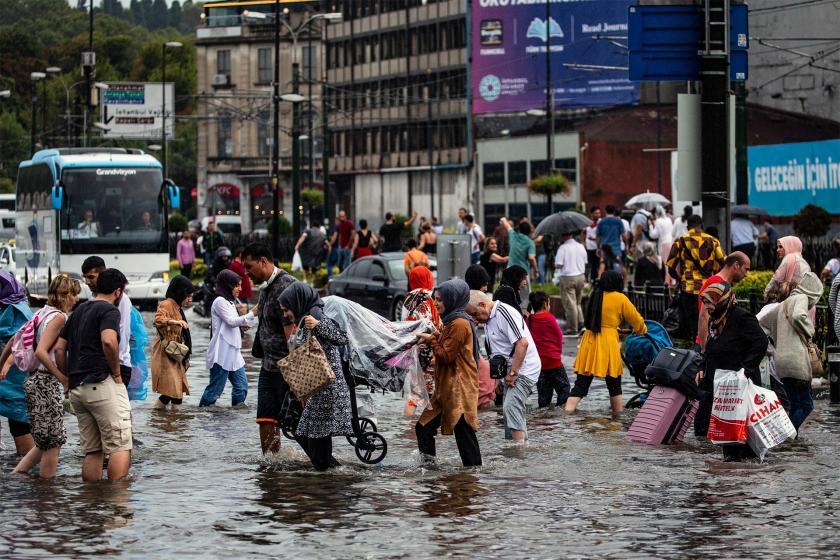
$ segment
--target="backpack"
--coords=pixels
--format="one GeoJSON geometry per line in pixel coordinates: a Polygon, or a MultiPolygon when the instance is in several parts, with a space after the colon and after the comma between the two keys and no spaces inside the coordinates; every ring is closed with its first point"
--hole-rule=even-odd
{"type": "Polygon", "coordinates": [[[15,365],[23,372],[33,372],[40,366],[40,362],[35,354],[37,346],[37,332],[40,324],[59,311],[53,309],[46,313],[41,312],[37,313],[19,329],[13,337],[11,350],[15,365]]]}

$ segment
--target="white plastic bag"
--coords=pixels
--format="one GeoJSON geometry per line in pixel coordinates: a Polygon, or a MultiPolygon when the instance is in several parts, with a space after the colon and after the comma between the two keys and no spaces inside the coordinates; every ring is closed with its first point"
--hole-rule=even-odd
{"type": "Polygon", "coordinates": [[[749,414],[747,418],[748,436],[747,442],[759,459],[763,460],[768,450],[779,445],[788,439],[796,436],[796,431],[776,393],[770,390],[750,384],[750,393],[751,397],[747,405],[749,414]]]}
{"type": "Polygon", "coordinates": [[[747,439],[747,432],[748,400],[751,396],[752,385],[742,369],[736,372],[729,370],[719,370],[715,372],[713,402],[708,434],[708,440],[713,443],[720,444],[745,443],[747,439]]]}
{"type": "Polygon", "coordinates": [[[298,251],[295,251],[293,256],[291,268],[292,272],[297,272],[303,270],[302,260],[298,251]]]}

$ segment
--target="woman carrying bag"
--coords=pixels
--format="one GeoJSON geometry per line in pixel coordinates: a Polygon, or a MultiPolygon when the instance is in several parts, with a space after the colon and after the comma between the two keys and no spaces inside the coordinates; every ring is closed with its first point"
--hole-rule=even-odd
{"type": "Polygon", "coordinates": [[[153,324],[158,334],[152,349],[152,390],[160,395],[153,408],[160,411],[170,405],[172,411],[180,410],[184,393],[190,395],[186,374],[192,349],[192,342],[188,324],[183,310],[190,305],[196,288],[188,278],[182,275],[172,279],[165,295],[165,299],[160,302],[153,324]]]}
{"type": "MultiPolygon", "coordinates": [[[[346,345],[349,341],[346,335],[333,320],[323,314],[324,305],[317,292],[309,285],[297,281],[286,288],[279,297],[279,302],[287,318],[300,326],[295,337],[296,346],[302,346],[312,335],[319,344],[334,375],[333,380],[306,398],[295,433],[295,438],[309,458],[316,470],[322,471],[340,465],[332,455],[332,436],[353,435],[350,393],[344,377],[338,347],[346,345]]],[[[295,359],[295,349],[291,349],[289,359],[295,359]]]]}

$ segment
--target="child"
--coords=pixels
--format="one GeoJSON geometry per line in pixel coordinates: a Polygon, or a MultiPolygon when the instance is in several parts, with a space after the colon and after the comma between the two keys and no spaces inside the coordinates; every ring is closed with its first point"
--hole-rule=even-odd
{"type": "Polygon", "coordinates": [[[550,303],[549,298],[545,292],[538,291],[530,294],[528,310],[530,314],[526,319],[527,325],[535,342],[542,364],[542,368],[537,385],[538,403],[539,408],[546,407],[550,404],[555,391],[557,395],[556,405],[561,407],[565,404],[570,392],[570,384],[562,362],[562,353],[563,335],[556,319],[550,312],[550,303]]]}

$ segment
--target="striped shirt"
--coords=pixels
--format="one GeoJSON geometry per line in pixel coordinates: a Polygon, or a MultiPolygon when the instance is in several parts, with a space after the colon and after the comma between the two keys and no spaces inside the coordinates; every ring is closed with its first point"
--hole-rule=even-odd
{"type": "Polygon", "coordinates": [[[497,355],[511,356],[515,344],[524,337],[528,342],[528,346],[524,360],[519,370],[519,375],[526,378],[535,383],[538,381],[542,365],[535,342],[524,320],[520,311],[498,300],[493,307],[485,327],[485,335],[492,354],[497,355]]]}

